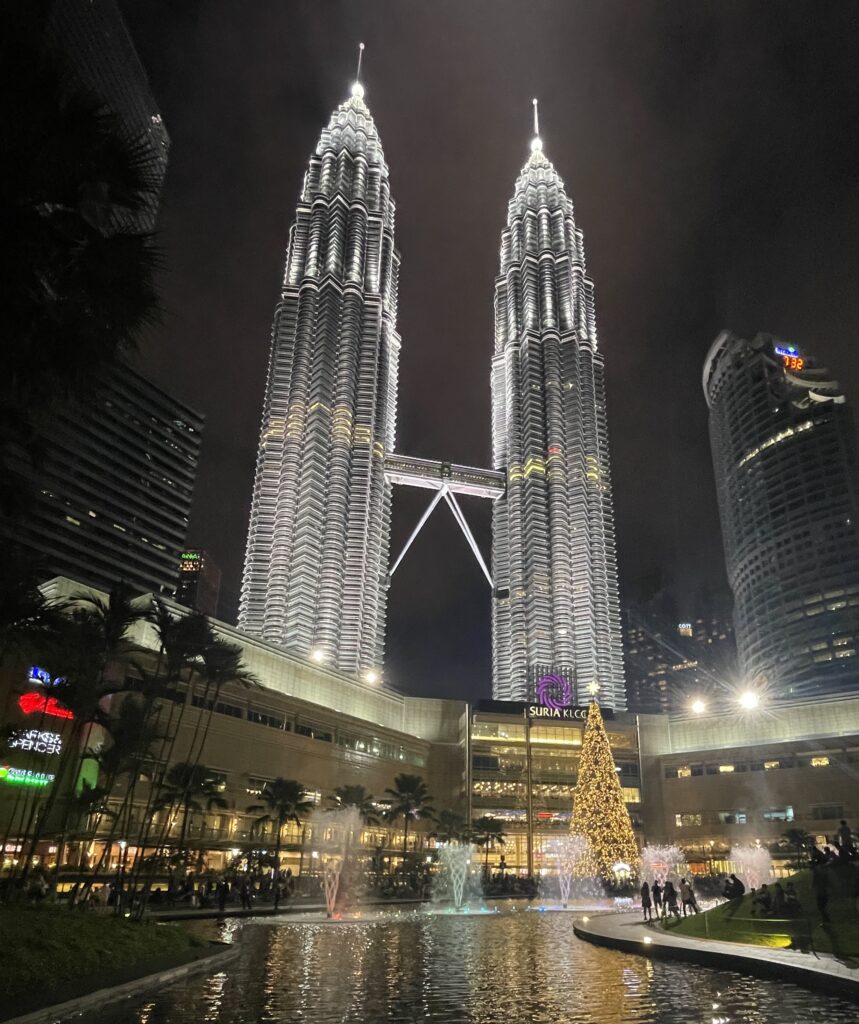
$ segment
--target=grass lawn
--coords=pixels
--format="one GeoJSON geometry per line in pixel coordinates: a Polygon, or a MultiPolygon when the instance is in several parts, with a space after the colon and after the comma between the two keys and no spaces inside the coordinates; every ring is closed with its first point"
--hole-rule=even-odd
{"type": "Polygon", "coordinates": [[[781,948],[809,948],[819,952],[830,952],[842,957],[859,957],[859,913],[856,896],[859,883],[859,867],[852,864],[830,866],[826,869],[830,882],[828,911],[830,923],[823,922],[817,909],[811,870],[802,870],[792,877],[801,906],[800,912],[792,919],[772,919],[753,913],[752,898],[748,893],[736,908],[724,903],[709,911],[671,923],[669,929],[679,934],[781,948]]]}
{"type": "Polygon", "coordinates": [[[108,915],[91,912],[72,912],[63,907],[49,906],[35,907],[0,908],[0,946],[3,950],[3,964],[0,973],[0,1007],[5,999],[36,992],[45,992],[66,982],[90,975],[102,975],[143,962],[205,944],[202,940],[183,930],[180,926],[147,922],[138,923],[108,915]]]}

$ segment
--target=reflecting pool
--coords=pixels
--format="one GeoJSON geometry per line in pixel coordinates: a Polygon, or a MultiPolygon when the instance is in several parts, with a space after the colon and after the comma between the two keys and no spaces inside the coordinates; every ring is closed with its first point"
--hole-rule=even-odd
{"type": "Polygon", "coordinates": [[[782,984],[687,965],[662,963],[589,945],[574,937],[572,913],[517,913],[464,917],[416,914],[368,923],[314,924],[226,923],[222,937],[241,942],[242,953],[221,971],[197,976],[78,1020],[85,1024],[164,1024],[288,1022],[370,1024],[430,1020],[437,1024],[621,1024],[801,1024],[817,1019],[830,1024],[857,1024],[859,1009],[856,1004],[782,984]]]}

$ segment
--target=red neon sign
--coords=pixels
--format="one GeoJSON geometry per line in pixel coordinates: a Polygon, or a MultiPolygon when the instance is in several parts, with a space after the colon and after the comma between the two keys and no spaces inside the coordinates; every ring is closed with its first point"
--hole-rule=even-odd
{"type": "Polygon", "coordinates": [[[28,692],[21,695],[18,700],[19,707],[23,713],[30,714],[41,712],[46,715],[66,719],[73,719],[74,715],[72,711],[61,706],[55,697],[33,692],[28,692]]]}

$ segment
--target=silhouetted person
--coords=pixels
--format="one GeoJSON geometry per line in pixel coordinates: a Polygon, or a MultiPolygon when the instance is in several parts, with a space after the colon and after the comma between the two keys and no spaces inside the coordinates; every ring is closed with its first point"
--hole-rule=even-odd
{"type": "Polygon", "coordinates": [[[663,892],[663,902],[666,916],[673,915],[679,919],[680,915],[677,892],[672,882],[669,879],[665,884],[663,892]]]}
{"type": "Polygon", "coordinates": [[[641,903],[644,921],[648,921],[652,920],[652,906],[653,906],[649,884],[645,881],[641,887],[641,903]]]}
{"type": "Polygon", "coordinates": [[[680,885],[680,895],[684,917],[694,912],[695,914],[699,913],[699,909],[691,883],[686,878],[682,878],[680,885]]]}
{"type": "Polygon", "coordinates": [[[785,890],[785,894],[786,910],[790,913],[798,913],[801,908],[800,902],[793,881],[789,880],[786,885],[785,890]]]}
{"type": "Polygon", "coordinates": [[[657,878],[652,886],[651,893],[653,904],[657,918],[662,917],[663,907],[663,889],[657,878]]]}
{"type": "Polygon", "coordinates": [[[224,879],[222,879],[217,886],[217,895],[219,911],[224,914],[230,894],[230,884],[224,879]]]}
{"type": "Polygon", "coordinates": [[[772,897],[772,911],[775,916],[782,916],[786,913],[787,905],[786,893],[780,883],[776,882],[773,888],[772,897]]]}
{"type": "Polygon", "coordinates": [[[767,884],[765,882],[756,894],[752,902],[754,907],[757,907],[762,915],[768,915],[772,908],[773,900],[767,884]]]}
{"type": "Polygon", "coordinates": [[[812,885],[815,895],[817,908],[823,922],[828,923],[830,920],[827,909],[829,898],[829,889],[830,883],[828,874],[825,867],[818,867],[813,870],[812,885]]]}

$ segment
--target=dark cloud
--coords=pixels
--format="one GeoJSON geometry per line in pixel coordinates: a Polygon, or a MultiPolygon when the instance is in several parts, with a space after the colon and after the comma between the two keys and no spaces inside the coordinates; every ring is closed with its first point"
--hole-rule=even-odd
{"type": "MultiPolygon", "coordinates": [[[[700,376],[706,349],[721,327],[779,332],[829,363],[851,395],[859,395],[859,361],[856,357],[859,97],[857,9],[849,3],[601,3],[373,0],[332,3],[127,0],[121,3],[171,132],[173,146],[160,229],[169,270],[163,279],[168,321],[148,349],[144,363],[154,376],[207,413],[208,424],[190,540],[210,548],[224,569],[229,602],[237,595],[272,314],[282,273],[286,240],[307,158],[331,109],[347,95],[358,39],[366,41],[366,96],[382,135],[398,208],[397,241],[403,257],[399,324],[403,339],[398,446],[402,451],[486,465],[489,458],[489,366],[499,237],[516,174],[527,155],[531,96],[540,96],[544,144],[573,197],[597,291],[598,328],[606,356],[622,583],[629,592],[658,567],[675,579],[682,601],[703,585],[725,585],[700,376]]],[[[389,620],[390,679],[410,691],[453,695],[489,692],[489,607],[486,584],[445,508],[440,508],[394,579],[389,620]]],[[[394,525],[396,550],[423,510],[423,494],[397,492],[394,525]]],[[[487,552],[489,511],[477,503],[467,511],[487,552]]]]}

